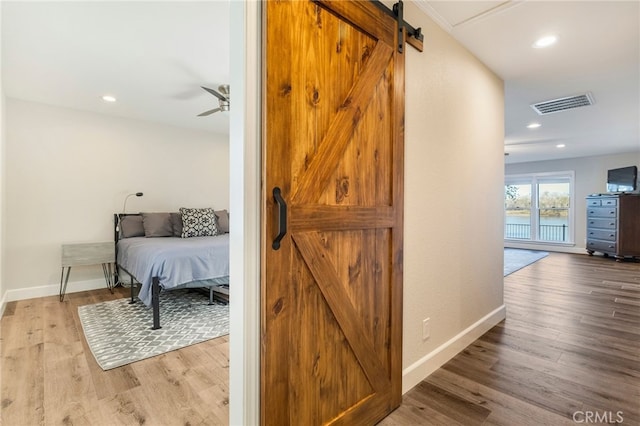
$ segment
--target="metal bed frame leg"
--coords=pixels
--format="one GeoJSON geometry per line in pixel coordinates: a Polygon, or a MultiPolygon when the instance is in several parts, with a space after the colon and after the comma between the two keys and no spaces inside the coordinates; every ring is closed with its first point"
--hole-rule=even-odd
{"type": "Polygon", "coordinates": [[[62,267],[62,271],[60,283],[60,289],[59,293],[60,301],[64,301],[66,290],[70,273],[71,268],[70,265],[67,269],[66,279],[64,279],[65,273],[65,267],[62,267]],[[63,278],[64,280],[64,286],[63,283],[63,278]]]}
{"type": "Polygon", "coordinates": [[[132,276],[131,275],[130,294],[130,299],[131,297],[129,304],[133,304],[135,303],[134,294],[134,280],[132,276]]]}
{"type": "Polygon", "coordinates": [[[213,287],[209,287],[209,301],[208,305],[214,305],[214,294],[213,287]]]}
{"type": "Polygon", "coordinates": [[[153,277],[152,282],[152,296],[153,318],[153,325],[152,330],[156,330],[162,328],[160,327],[159,308],[159,292],[160,294],[159,280],[157,277],[153,277]]]}
{"type": "Polygon", "coordinates": [[[113,294],[115,285],[115,283],[112,277],[111,263],[105,264],[104,262],[102,265],[104,277],[107,284],[107,287],[112,294],[113,294]]]}

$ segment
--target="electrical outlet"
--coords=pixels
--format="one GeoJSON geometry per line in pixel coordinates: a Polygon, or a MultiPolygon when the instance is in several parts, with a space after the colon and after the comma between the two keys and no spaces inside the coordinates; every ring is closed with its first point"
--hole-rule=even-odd
{"type": "Polygon", "coordinates": [[[430,318],[427,318],[423,320],[422,327],[422,334],[423,340],[426,340],[430,338],[430,318]]]}

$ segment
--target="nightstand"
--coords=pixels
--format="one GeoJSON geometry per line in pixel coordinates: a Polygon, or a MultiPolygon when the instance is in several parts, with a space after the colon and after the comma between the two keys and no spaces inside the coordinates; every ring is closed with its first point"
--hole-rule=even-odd
{"type": "Polygon", "coordinates": [[[101,264],[102,266],[107,288],[113,293],[114,284],[111,265],[115,262],[115,246],[113,242],[101,242],[97,243],[62,244],[62,250],[61,261],[62,271],[60,283],[60,301],[63,302],[71,269],[72,266],[84,266],[101,264]],[[65,278],[65,268],[67,269],[65,278]]]}

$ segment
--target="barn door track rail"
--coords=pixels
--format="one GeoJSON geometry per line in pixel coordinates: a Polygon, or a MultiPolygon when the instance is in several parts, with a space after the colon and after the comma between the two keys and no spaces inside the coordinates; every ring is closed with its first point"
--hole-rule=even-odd
{"type": "Polygon", "coordinates": [[[423,50],[423,40],[424,38],[420,27],[415,28],[404,20],[403,13],[403,2],[401,0],[393,5],[393,10],[390,9],[379,0],[372,0],[373,3],[380,9],[397,20],[398,30],[398,44],[397,48],[399,53],[404,53],[404,45],[403,30],[406,31],[406,42],[422,53],[423,50]]]}

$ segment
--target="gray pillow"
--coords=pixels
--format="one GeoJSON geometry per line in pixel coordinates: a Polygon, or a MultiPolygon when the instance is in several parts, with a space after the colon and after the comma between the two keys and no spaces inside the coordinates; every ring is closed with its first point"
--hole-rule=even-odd
{"type": "Polygon", "coordinates": [[[176,212],[172,212],[171,214],[170,212],[172,225],[173,235],[175,237],[181,237],[182,235],[183,226],[182,221],[182,216],[180,213],[176,212]]]}
{"type": "Polygon", "coordinates": [[[205,236],[214,236],[219,234],[217,219],[213,208],[179,208],[182,217],[183,229],[181,234],[182,238],[205,236]]]}
{"type": "Polygon", "coordinates": [[[173,236],[173,231],[170,213],[142,213],[144,232],[145,237],[169,237],[173,236]]]}
{"type": "Polygon", "coordinates": [[[218,228],[221,234],[222,233],[229,233],[229,215],[226,209],[225,210],[221,210],[215,211],[215,215],[217,216],[218,222],[218,228]]]}
{"type": "Polygon", "coordinates": [[[123,216],[120,218],[120,222],[121,238],[125,238],[136,237],[145,235],[145,231],[143,225],[143,220],[142,216],[136,215],[130,216],[123,216]]]}

